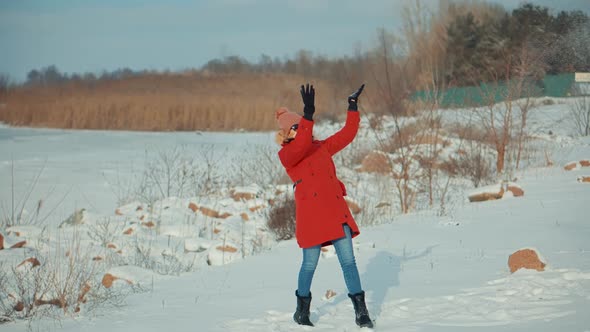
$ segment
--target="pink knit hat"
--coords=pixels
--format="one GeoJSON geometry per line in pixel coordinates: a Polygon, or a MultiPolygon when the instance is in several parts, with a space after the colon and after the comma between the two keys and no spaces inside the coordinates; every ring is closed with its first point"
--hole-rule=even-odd
{"type": "Polygon", "coordinates": [[[276,112],[276,119],[280,129],[284,132],[285,136],[287,135],[290,129],[294,124],[298,124],[302,117],[302,116],[290,111],[285,107],[280,107],[276,112]]]}

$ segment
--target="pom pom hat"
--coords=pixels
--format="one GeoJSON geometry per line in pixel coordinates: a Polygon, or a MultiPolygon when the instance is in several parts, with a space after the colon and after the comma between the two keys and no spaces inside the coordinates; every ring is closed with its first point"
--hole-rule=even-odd
{"type": "Polygon", "coordinates": [[[296,113],[290,111],[285,107],[280,107],[276,112],[275,116],[279,127],[282,131],[284,136],[287,137],[289,133],[290,128],[295,124],[299,123],[302,117],[296,113]]]}

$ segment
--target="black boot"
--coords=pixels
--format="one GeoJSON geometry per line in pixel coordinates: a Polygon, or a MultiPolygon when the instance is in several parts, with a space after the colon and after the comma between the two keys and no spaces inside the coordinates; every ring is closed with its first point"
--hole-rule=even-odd
{"type": "Polygon", "coordinates": [[[293,316],[293,318],[299,325],[303,325],[314,326],[311,322],[309,318],[310,312],[310,306],[312,297],[311,296],[311,292],[308,297],[302,297],[298,295],[297,291],[294,293],[297,297],[297,306],[296,311],[293,316]]]}
{"type": "Polygon", "coordinates": [[[373,328],[373,323],[369,316],[369,314],[365,302],[365,295],[364,291],[360,291],[362,292],[352,295],[353,294],[348,294],[352,301],[354,307],[356,319],[356,324],[361,327],[366,327],[373,328]]]}

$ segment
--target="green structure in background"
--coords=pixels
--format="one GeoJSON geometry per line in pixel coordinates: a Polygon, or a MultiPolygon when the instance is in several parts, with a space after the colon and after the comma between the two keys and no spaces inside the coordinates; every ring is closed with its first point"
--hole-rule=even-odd
{"type": "Polygon", "coordinates": [[[568,74],[552,75],[547,75],[543,80],[545,87],[544,92],[542,95],[550,97],[568,97],[576,94],[575,89],[575,73],[566,73],[568,74]]]}
{"type": "MultiPolygon", "coordinates": [[[[451,88],[439,93],[437,96],[440,101],[441,106],[445,108],[476,106],[488,105],[492,99],[496,104],[508,97],[509,90],[506,81],[498,84],[483,83],[477,87],[463,87],[451,88]]],[[[509,96],[513,99],[517,99],[528,96],[537,97],[545,96],[550,97],[568,97],[578,95],[590,95],[590,83],[576,83],[574,72],[556,75],[547,75],[542,80],[534,82],[528,82],[526,87],[522,89],[521,96],[509,96]]],[[[435,93],[428,91],[419,91],[413,94],[412,99],[428,102],[433,100],[435,93]]]]}

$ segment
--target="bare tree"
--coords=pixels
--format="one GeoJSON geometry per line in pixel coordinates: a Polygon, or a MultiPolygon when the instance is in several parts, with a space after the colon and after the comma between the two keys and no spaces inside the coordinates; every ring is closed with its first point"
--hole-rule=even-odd
{"type": "Polygon", "coordinates": [[[536,106],[532,98],[537,95],[537,87],[535,82],[539,82],[545,73],[545,67],[543,59],[543,51],[539,48],[529,44],[525,44],[521,48],[519,53],[515,55],[514,73],[512,78],[516,83],[510,87],[516,89],[515,94],[518,99],[517,104],[520,111],[520,123],[518,124],[517,141],[516,162],[515,166],[517,170],[520,166],[523,150],[525,146],[527,135],[527,120],[530,111],[536,106]]]}
{"type": "MultiPolygon", "coordinates": [[[[505,49],[503,53],[504,63],[502,70],[498,70],[490,69],[490,76],[493,77],[493,81],[480,85],[479,89],[484,105],[484,112],[475,111],[480,115],[481,123],[488,134],[491,142],[497,152],[496,161],[496,170],[500,175],[504,170],[507,151],[513,132],[513,118],[514,110],[516,105],[515,100],[519,97],[518,90],[518,83],[510,80],[502,81],[503,76],[510,79],[513,67],[513,59],[509,50],[505,49]]],[[[476,75],[473,79],[474,82],[479,82],[479,78],[476,75]]]]}
{"type": "MultiPolygon", "coordinates": [[[[383,30],[379,34],[379,53],[375,57],[376,61],[372,71],[374,80],[377,84],[378,95],[381,106],[381,112],[390,114],[394,120],[395,128],[391,138],[394,143],[394,149],[398,156],[390,159],[391,176],[399,199],[400,208],[403,213],[408,213],[414,204],[416,192],[412,184],[413,176],[417,170],[412,168],[413,162],[411,155],[411,151],[407,148],[410,144],[410,140],[407,134],[407,130],[403,130],[400,118],[406,111],[403,95],[407,82],[403,78],[407,75],[400,75],[404,70],[406,65],[403,58],[397,57],[394,52],[396,46],[400,46],[400,40],[383,30]]],[[[379,150],[386,151],[391,149],[391,142],[385,140],[378,139],[379,150]]]]}
{"type": "Polygon", "coordinates": [[[381,28],[378,34],[378,47],[371,55],[369,59],[371,65],[370,70],[374,81],[377,86],[377,100],[373,103],[369,99],[368,102],[373,104],[373,109],[379,114],[389,114],[397,117],[407,115],[404,101],[408,95],[411,88],[410,74],[408,72],[410,66],[407,60],[402,54],[406,51],[406,47],[401,39],[381,28]]]}
{"type": "Polygon", "coordinates": [[[394,129],[389,141],[378,141],[381,151],[389,152],[391,175],[402,213],[408,213],[414,206],[419,192],[427,192],[430,207],[434,205],[438,166],[441,149],[440,130],[441,119],[438,113],[445,90],[443,65],[445,25],[435,20],[427,8],[421,6],[420,2],[416,1],[413,6],[405,7],[404,24],[404,39],[399,39],[395,35],[380,31],[378,53],[374,56],[373,77],[377,84],[378,95],[381,106],[374,107],[393,117],[394,129]],[[416,89],[424,91],[426,97],[421,101],[410,101],[409,92],[416,89]],[[403,116],[420,114],[417,121],[404,121],[403,116]]]}
{"type": "Polygon", "coordinates": [[[577,133],[582,136],[590,136],[590,97],[580,97],[573,102],[569,106],[569,120],[572,126],[577,133]]]}
{"type": "MultiPolygon", "coordinates": [[[[493,78],[490,82],[480,84],[479,92],[482,97],[485,111],[480,116],[481,122],[488,135],[497,153],[496,160],[496,170],[499,175],[506,170],[506,160],[512,140],[516,137],[516,154],[515,167],[519,168],[523,151],[525,147],[527,134],[527,120],[529,112],[536,106],[532,98],[538,93],[535,82],[539,81],[544,74],[542,62],[542,57],[537,48],[525,44],[516,55],[508,49],[504,49],[502,53],[503,61],[503,66],[501,70],[489,69],[489,76],[493,78]]],[[[479,82],[478,76],[474,75],[473,82],[479,82]]]]}

